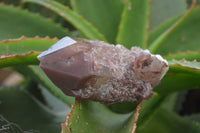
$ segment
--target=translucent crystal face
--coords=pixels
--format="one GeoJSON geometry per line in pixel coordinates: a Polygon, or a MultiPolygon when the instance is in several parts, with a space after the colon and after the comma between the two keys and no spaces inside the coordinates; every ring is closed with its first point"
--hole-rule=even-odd
{"type": "Polygon", "coordinates": [[[144,99],[149,99],[152,95],[152,87],[156,86],[164,75],[168,69],[168,64],[161,56],[157,55],[153,55],[149,53],[149,51],[140,49],[139,47],[132,47],[130,51],[121,45],[113,45],[105,43],[106,42],[96,40],[96,41],[74,38],[66,37],[58,42],[49,49],[37,57],[40,61],[40,66],[51,80],[61,89],[62,89],[65,94],[83,99],[87,99],[91,100],[98,101],[107,105],[131,101],[132,102],[138,102],[144,99]]]}

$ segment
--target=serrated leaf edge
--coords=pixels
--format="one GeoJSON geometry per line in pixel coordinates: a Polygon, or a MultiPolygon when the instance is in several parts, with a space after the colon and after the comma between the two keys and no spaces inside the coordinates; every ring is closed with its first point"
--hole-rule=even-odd
{"type": "Polygon", "coordinates": [[[3,2],[0,2],[0,6],[1,5],[8,7],[14,8],[20,10],[21,10],[27,13],[30,13],[35,16],[44,18],[45,19],[50,22],[55,24],[55,25],[64,29],[68,32],[70,33],[70,30],[68,28],[64,27],[59,23],[56,23],[56,22],[51,19],[53,18],[45,18],[39,13],[35,13],[30,11],[26,8],[27,9],[23,9],[22,6],[23,5],[22,1],[20,1],[20,5],[18,6],[14,6],[16,5],[10,4],[8,5],[3,2]]]}
{"type": "Polygon", "coordinates": [[[36,37],[31,37],[21,36],[20,38],[12,39],[8,39],[1,41],[0,42],[0,46],[1,44],[1,43],[14,42],[15,42],[27,39],[28,40],[38,39],[43,40],[59,40],[57,37],[51,38],[48,36],[44,37],[34,36],[36,37]]]}
{"type": "Polygon", "coordinates": [[[36,3],[45,7],[55,12],[65,19],[69,22],[75,27],[83,33],[84,33],[85,36],[90,39],[98,39],[103,41],[107,41],[106,40],[103,34],[100,33],[96,27],[95,27],[89,22],[77,13],[70,9],[69,6],[66,6],[65,9],[67,11],[68,15],[71,14],[74,18],[82,20],[83,26],[78,26],[80,25],[75,24],[75,20],[73,23],[72,20],[74,19],[70,19],[72,18],[66,16],[65,14],[61,12],[55,7],[54,7],[51,5],[52,3],[55,4],[62,6],[64,6],[58,2],[54,1],[40,0],[42,1],[34,0],[22,0],[24,3],[29,2],[36,3]],[[82,27],[84,26],[88,28],[90,32],[89,33],[88,30],[86,35],[86,31],[81,28],[82,27]],[[88,33],[92,34],[93,35],[88,35],[88,33]]]}
{"type": "Polygon", "coordinates": [[[71,117],[72,117],[76,106],[79,104],[81,104],[80,99],[79,101],[76,97],[75,99],[75,103],[73,104],[72,105],[70,113],[66,115],[66,122],[61,124],[62,130],[64,130],[64,128],[65,128],[70,131],[70,127],[69,129],[70,123],[71,117]]]}
{"type": "Polygon", "coordinates": [[[168,29],[162,33],[158,38],[157,36],[157,40],[156,38],[149,46],[149,51],[150,49],[151,53],[155,53],[155,52],[159,46],[160,46],[163,41],[164,40],[180,25],[191,13],[194,9],[196,5],[196,0],[193,0],[193,2],[190,8],[185,14],[186,15],[182,15],[184,16],[182,17],[176,22],[168,29]]]}

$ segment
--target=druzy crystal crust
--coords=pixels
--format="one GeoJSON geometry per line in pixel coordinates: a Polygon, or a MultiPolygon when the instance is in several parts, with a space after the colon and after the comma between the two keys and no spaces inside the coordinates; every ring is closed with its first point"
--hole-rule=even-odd
{"type": "Polygon", "coordinates": [[[160,83],[160,81],[167,71],[168,69],[168,65],[167,61],[163,59],[160,55],[153,55],[147,50],[143,50],[138,47],[132,47],[130,50],[121,45],[113,45],[106,43],[102,41],[94,40],[90,40],[75,38],[65,37],[52,46],[49,50],[45,51],[37,57],[40,61],[40,66],[47,75],[53,82],[57,86],[66,94],[72,96],[76,97],[80,99],[86,99],[100,102],[104,104],[109,105],[117,103],[128,102],[139,102],[143,99],[150,99],[153,93],[151,89],[160,83]]]}

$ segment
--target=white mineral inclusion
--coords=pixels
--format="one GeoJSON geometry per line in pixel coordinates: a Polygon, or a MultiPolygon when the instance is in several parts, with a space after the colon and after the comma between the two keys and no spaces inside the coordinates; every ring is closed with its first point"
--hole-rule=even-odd
{"type": "Polygon", "coordinates": [[[75,43],[76,43],[76,41],[67,36],[63,38],[53,45],[47,50],[43,52],[38,56],[36,57],[39,58],[40,58],[44,56],[57,51],[61,49],[71,45],[75,43]]]}
{"type": "MultiPolygon", "coordinates": [[[[151,52],[147,49],[146,49],[143,51],[150,54],[152,55],[151,56],[155,57],[162,62],[164,62],[167,66],[168,64],[168,62],[159,55],[158,54],[154,55],[150,53],[151,52]]],[[[168,70],[170,68],[166,67],[168,68],[164,69],[164,71],[160,77],[160,81],[162,79],[168,70]]]]}
{"type": "MultiPolygon", "coordinates": [[[[168,66],[168,62],[159,55],[158,54],[156,55],[152,55],[154,56],[158,59],[163,62],[166,62],[164,63],[168,66]]],[[[168,70],[170,68],[168,67],[165,69],[164,70],[164,71],[161,76],[160,79],[161,80],[164,76],[168,70]]]]}
{"type": "Polygon", "coordinates": [[[165,62],[168,66],[168,62],[159,55],[158,54],[153,56],[155,56],[155,57],[163,62],[165,62]]]}

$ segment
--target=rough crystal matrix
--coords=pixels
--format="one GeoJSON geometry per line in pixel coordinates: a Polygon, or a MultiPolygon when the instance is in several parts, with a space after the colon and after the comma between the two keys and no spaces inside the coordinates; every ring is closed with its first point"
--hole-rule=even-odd
{"type": "Polygon", "coordinates": [[[104,104],[109,105],[117,103],[128,102],[139,102],[143,99],[150,99],[153,93],[151,89],[160,83],[160,81],[165,74],[168,69],[168,63],[159,55],[153,55],[147,50],[143,50],[138,47],[132,47],[130,50],[121,45],[113,45],[106,43],[102,41],[95,40],[90,40],[75,38],[65,37],[59,41],[47,50],[37,57],[40,61],[40,66],[47,75],[53,82],[57,86],[66,94],[72,96],[76,97],[80,99],[86,99],[100,102],[104,104]]]}

